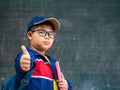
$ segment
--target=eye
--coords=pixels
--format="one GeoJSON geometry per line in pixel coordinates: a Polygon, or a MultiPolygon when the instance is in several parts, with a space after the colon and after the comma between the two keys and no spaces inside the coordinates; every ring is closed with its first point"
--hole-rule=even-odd
{"type": "Polygon", "coordinates": [[[51,36],[55,36],[56,33],[52,32],[50,32],[49,35],[51,36]]]}
{"type": "Polygon", "coordinates": [[[49,35],[53,35],[53,32],[49,32],[49,35]]]}
{"type": "Polygon", "coordinates": [[[40,30],[39,31],[40,34],[45,34],[47,32],[40,30]]]}

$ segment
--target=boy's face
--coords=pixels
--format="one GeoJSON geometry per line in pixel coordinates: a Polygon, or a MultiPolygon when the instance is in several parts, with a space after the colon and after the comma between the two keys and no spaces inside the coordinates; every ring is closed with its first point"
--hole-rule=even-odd
{"type": "Polygon", "coordinates": [[[30,41],[30,44],[31,48],[40,52],[44,52],[48,50],[52,45],[54,41],[54,33],[53,28],[49,25],[41,25],[39,26],[32,31],[29,31],[28,33],[28,37],[30,41]],[[48,34],[49,32],[49,36],[48,34]]]}

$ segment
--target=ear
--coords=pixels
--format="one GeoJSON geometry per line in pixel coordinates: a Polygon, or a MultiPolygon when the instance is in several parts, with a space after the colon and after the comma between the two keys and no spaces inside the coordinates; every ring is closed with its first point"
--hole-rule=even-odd
{"type": "Polygon", "coordinates": [[[32,38],[32,32],[30,30],[27,34],[29,40],[33,39],[32,38]]]}

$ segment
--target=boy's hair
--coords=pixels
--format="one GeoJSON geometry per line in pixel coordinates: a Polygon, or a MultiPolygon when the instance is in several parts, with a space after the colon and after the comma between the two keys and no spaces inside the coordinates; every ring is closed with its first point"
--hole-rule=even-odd
{"type": "Polygon", "coordinates": [[[30,31],[32,31],[38,27],[38,26],[43,25],[50,25],[52,28],[54,32],[55,30],[52,23],[49,21],[45,21],[41,23],[33,26],[32,27],[30,31]]]}

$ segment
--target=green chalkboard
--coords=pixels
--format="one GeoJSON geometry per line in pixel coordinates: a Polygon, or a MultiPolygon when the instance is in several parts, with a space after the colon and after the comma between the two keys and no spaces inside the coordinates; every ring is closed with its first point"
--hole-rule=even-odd
{"type": "Polygon", "coordinates": [[[1,27],[0,34],[0,87],[3,82],[13,74],[15,73],[14,66],[14,60],[17,54],[20,50],[20,46],[23,44],[28,47],[28,41],[26,35],[26,28],[28,23],[33,16],[40,15],[44,15],[58,18],[61,24],[61,30],[57,32],[57,36],[56,36],[54,45],[48,52],[51,56],[60,61],[60,65],[65,76],[72,82],[74,90],[120,90],[120,33],[120,0],[24,0],[26,1],[20,0],[1,0],[0,3],[0,29],[1,27]]]}

